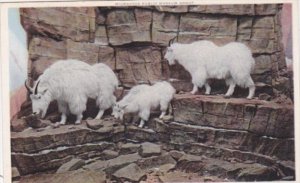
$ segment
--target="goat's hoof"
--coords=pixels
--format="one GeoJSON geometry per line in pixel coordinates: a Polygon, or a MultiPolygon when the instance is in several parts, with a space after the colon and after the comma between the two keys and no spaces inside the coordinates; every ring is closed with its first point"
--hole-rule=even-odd
{"type": "Polygon", "coordinates": [[[224,95],[224,98],[228,98],[227,99],[231,97],[232,96],[226,95],[224,95]]]}
{"type": "Polygon", "coordinates": [[[80,125],[82,123],[80,122],[75,122],[75,125],[80,125]]]}
{"type": "Polygon", "coordinates": [[[58,122],[56,122],[53,126],[54,128],[58,128],[61,124],[58,122]]]}

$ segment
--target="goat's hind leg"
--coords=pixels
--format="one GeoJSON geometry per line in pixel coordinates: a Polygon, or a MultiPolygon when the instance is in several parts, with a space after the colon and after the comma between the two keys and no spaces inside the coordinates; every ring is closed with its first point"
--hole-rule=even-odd
{"type": "Polygon", "coordinates": [[[161,113],[159,117],[159,119],[162,119],[166,114],[166,110],[167,112],[169,102],[165,101],[161,101],[160,103],[160,107],[161,113]]]}
{"type": "Polygon", "coordinates": [[[248,80],[247,85],[249,88],[249,93],[247,97],[247,99],[252,99],[255,93],[255,85],[251,77],[249,76],[248,80]]]}
{"type": "Polygon", "coordinates": [[[76,115],[77,119],[76,118],[75,124],[80,124],[83,116],[82,114],[86,109],[87,98],[81,98],[83,99],[78,98],[77,101],[75,101],[70,104],[69,105],[70,111],[71,113],[76,115]]]}
{"type": "Polygon", "coordinates": [[[228,78],[230,79],[226,79],[226,84],[230,86],[229,87],[227,91],[227,92],[224,97],[226,98],[230,98],[232,95],[234,91],[236,84],[232,78],[228,78]]]}

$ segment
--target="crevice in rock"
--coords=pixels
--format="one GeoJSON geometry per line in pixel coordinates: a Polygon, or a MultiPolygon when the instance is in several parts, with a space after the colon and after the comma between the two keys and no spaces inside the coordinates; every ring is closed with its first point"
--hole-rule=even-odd
{"type": "Polygon", "coordinates": [[[151,18],[150,29],[149,27],[150,31],[149,29],[150,39],[151,43],[153,40],[153,34],[152,36],[153,32],[153,20],[154,22],[153,17],[153,10],[151,10],[151,18]]]}
{"type": "Polygon", "coordinates": [[[258,107],[258,105],[256,104],[254,109],[253,114],[250,119],[249,124],[247,130],[250,131],[251,123],[256,114],[258,107]]]}

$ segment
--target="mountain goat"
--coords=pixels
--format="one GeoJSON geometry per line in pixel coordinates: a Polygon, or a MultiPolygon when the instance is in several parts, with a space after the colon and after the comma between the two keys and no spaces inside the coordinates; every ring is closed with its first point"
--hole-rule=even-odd
{"type": "Polygon", "coordinates": [[[87,98],[97,99],[96,100],[99,110],[96,119],[100,119],[102,117],[104,110],[108,109],[116,102],[116,98],[113,93],[118,84],[118,79],[110,68],[104,64],[100,63],[92,66],[84,62],[70,59],[71,60],[62,60],[58,61],[45,70],[43,74],[39,76],[32,89],[29,87],[25,81],[25,85],[30,94],[32,105],[33,114],[38,115],[44,118],[46,114],[50,101],[57,100],[58,108],[61,113],[61,120],[59,124],[65,124],[67,116],[70,113],[75,114],[77,118],[75,123],[80,124],[82,118],[82,114],[86,109],[87,98]]]}
{"type": "Polygon", "coordinates": [[[198,87],[202,87],[204,85],[206,90],[204,94],[210,94],[211,88],[207,82],[207,79],[213,78],[218,79],[225,79],[226,84],[230,86],[225,96],[226,98],[231,96],[233,94],[235,86],[238,85],[242,87],[249,87],[249,92],[248,99],[252,99],[255,92],[255,85],[249,73],[254,69],[255,61],[249,48],[244,44],[236,42],[232,42],[220,47],[214,44],[213,42],[204,40],[194,42],[189,44],[171,43],[174,40],[170,40],[166,53],[164,58],[168,60],[169,65],[173,65],[176,61],[186,69],[191,74],[193,86],[192,94],[194,94],[198,91],[198,87]]]}
{"type": "Polygon", "coordinates": [[[116,104],[113,108],[113,112],[112,114],[115,118],[123,120],[123,115],[126,113],[137,113],[141,119],[139,126],[141,129],[149,118],[150,116],[150,110],[159,106],[160,106],[161,114],[159,118],[161,118],[165,115],[170,102],[175,94],[175,89],[171,85],[171,84],[165,81],[161,81],[163,82],[158,82],[151,86],[145,84],[134,86],[124,98],[118,102],[116,104]]]}

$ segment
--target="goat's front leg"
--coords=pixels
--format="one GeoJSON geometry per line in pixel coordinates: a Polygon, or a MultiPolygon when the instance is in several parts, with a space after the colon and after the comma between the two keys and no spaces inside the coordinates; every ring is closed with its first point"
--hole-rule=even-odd
{"type": "Polygon", "coordinates": [[[69,109],[67,103],[66,103],[62,101],[58,101],[58,107],[59,111],[63,114],[61,114],[61,118],[60,123],[59,121],[57,125],[64,125],[66,124],[67,116],[68,112],[69,114],[69,109]]]}
{"type": "Polygon", "coordinates": [[[206,82],[205,85],[205,89],[206,89],[205,93],[206,95],[210,95],[211,89],[210,85],[206,82]]]}
{"type": "Polygon", "coordinates": [[[83,116],[82,114],[78,114],[77,117],[76,122],[75,120],[75,124],[80,124],[83,116]]]}
{"type": "Polygon", "coordinates": [[[145,123],[145,122],[142,118],[138,127],[140,128],[144,128],[143,127],[145,123]]]}
{"type": "Polygon", "coordinates": [[[161,119],[165,116],[166,112],[167,111],[162,111],[160,117],[159,115],[159,119],[161,119]]]}
{"type": "Polygon", "coordinates": [[[194,84],[193,87],[193,89],[190,93],[194,95],[197,91],[198,93],[198,86],[194,84]]]}
{"type": "Polygon", "coordinates": [[[104,112],[105,111],[100,109],[96,117],[94,118],[97,119],[101,119],[102,115],[103,117],[104,112]]]}
{"type": "Polygon", "coordinates": [[[64,113],[62,113],[60,123],[59,121],[59,125],[65,125],[67,117],[68,116],[64,113]]]}
{"type": "Polygon", "coordinates": [[[146,110],[144,110],[139,113],[139,116],[141,119],[140,123],[138,127],[143,128],[143,127],[145,123],[145,121],[148,121],[150,116],[150,109],[146,110]]]}

